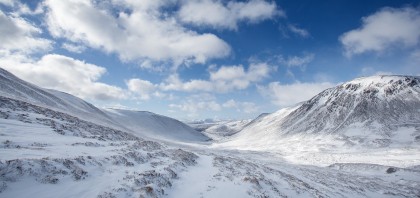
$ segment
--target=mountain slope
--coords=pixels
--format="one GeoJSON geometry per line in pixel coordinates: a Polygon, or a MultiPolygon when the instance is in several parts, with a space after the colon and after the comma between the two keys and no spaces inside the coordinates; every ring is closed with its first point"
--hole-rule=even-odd
{"type": "Polygon", "coordinates": [[[418,145],[420,138],[420,78],[411,76],[374,76],[370,77],[359,78],[326,90],[309,100],[294,107],[283,109],[277,112],[255,120],[232,138],[231,141],[245,145],[254,144],[255,146],[262,145],[269,147],[268,143],[275,148],[279,141],[296,137],[307,138],[313,141],[322,136],[326,138],[312,144],[332,144],[336,146],[345,145],[362,145],[368,147],[382,147],[394,144],[405,145],[418,145]]]}
{"type": "MultiPolygon", "coordinates": [[[[123,110],[104,110],[99,116],[113,121],[105,125],[95,122],[94,107],[73,96],[39,88],[26,83],[12,81],[13,77],[3,71],[0,100],[0,197],[122,197],[251,197],[377,197],[390,196],[415,197],[420,194],[420,172],[408,167],[417,167],[420,162],[417,151],[414,160],[397,153],[398,161],[392,161],[386,156],[387,164],[378,165],[361,163],[346,164],[341,160],[328,167],[304,166],[285,162],[283,158],[267,152],[241,152],[237,150],[224,150],[212,149],[208,144],[176,144],[176,140],[181,143],[187,136],[193,140],[201,139],[192,129],[175,120],[147,112],[139,112],[123,110]],[[165,139],[171,138],[171,144],[165,144],[161,141],[152,141],[139,138],[144,136],[165,139]],[[84,111],[92,115],[90,121],[81,118],[84,111]],[[125,127],[115,126],[112,122],[119,123],[125,127]]],[[[266,115],[253,122],[264,125],[266,120],[271,115],[266,115]]],[[[272,119],[287,115],[289,111],[282,111],[272,115],[272,119]]]]}
{"type": "Polygon", "coordinates": [[[147,137],[155,139],[171,140],[182,141],[205,141],[209,139],[199,132],[195,130],[187,125],[177,120],[164,116],[144,111],[136,111],[116,109],[105,109],[106,114],[132,132],[132,133],[142,137],[147,137]]]}
{"type": "Polygon", "coordinates": [[[31,104],[48,108],[57,111],[66,113],[86,120],[103,123],[103,124],[108,123],[107,124],[111,123],[116,124],[105,114],[100,110],[91,104],[81,99],[66,93],[54,90],[47,89],[41,88],[35,85],[22,80],[12,74],[4,69],[0,68],[0,95],[6,97],[18,100],[27,102],[31,104]]]}
{"type": "Polygon", "coordinates": [[[10,99],[25,102],[29,104],[41,107],[75,117],[79,119],[122,131],[126,131],[138,137],[142,138],[147,137],[157,139],[174,140],[182,142],[185,141],[206,141],[208,138],[190,127],[174,119],[151,113],[122,110],[114,110],[104,111],[81,99],[69,94],[59,91],[41,88],[37,86],[22,80],[5,70],[0,68],[0,94],[4,100],[10,99]]]}
{"type": "Polygon", "coordinates": [[[372,76],[374,77],[359,78],[330,89],[325,90],[310,100],[304,103],[297,109],[284,118],[281,129],[287,133],[316,133],[320,132],[327,133],[338,133],[353,124],[359,123],[364,127],[368,128],[374,131],[390,132],[402,125],[420,124],[420,78],[408,76],[372,76]]]}
{"type": "Polygon", "coordinates": [[[226,137],[231,136],[235,134],[241,130],[251,122],[251,120],[236,120],[232,121],[220,121],[214,124],[213,126],[209,127],[203,131],[201,132],[214,140],[220,140],[225,138],[226,137]]]}

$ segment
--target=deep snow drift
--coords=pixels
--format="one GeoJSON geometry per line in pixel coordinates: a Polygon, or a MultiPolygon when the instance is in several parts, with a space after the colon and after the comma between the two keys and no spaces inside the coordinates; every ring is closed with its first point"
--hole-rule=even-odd
{"type": "MultiPolygon", "coordinates": [[[[210,145],[205,136],[176,120],[148,112],[109,109],[101,110],[78,98],[64,93],[40,88],[16,78],[4,70],[0,71],[0,197],[200,197],[416,197],[420,196],[419,143],[415,139],[417,119],[415,111],[398,110],[402,115],[385,122],[376,121],[379,117],[370,117],[377,114],[365,114],[374,128],[361,134],[368,136],[381,134],[379,129],[385,128],[384,132],[391,135],[402,129],[405,136],[394,135],[387,137],[392,143],[369,146],[365,143],[343,144],[346,140],[336,142],[338,137],[360,137],[360,130],[349,133],[345,126],[334,131],[317,131],[319,125],[308,123],[311,133],[300,132],[292,133],[279,131],[299,127],[283,124],[290,119],[299,118],[310,119],[314,111],[321,111],[331,104],[318,99],[262,116],[250,122],[224,122],[209,128],[208,133],[220,139],[210,145]],[[312,108],[302,108],[312,103],[312,108]],[[302,109],[312,109],[305,113],[302,109]],[[363,151],[370,151],[365,156],[363,151]],[[394,127],[395,123],[403,124],[394,127]]],[[[385,100],[400,105],[398,93],[404,93],[405,105],[418,104],[418,85],[414,85],[410,94],[404,86],[393,91],[393,96],[385,100]]],[[[363,123],[355,129],[369,129],[369,123],[363,123]]],[[[379,97],[378,105],[385,101],[379,97]]],[[[322,114],[327,121],[330,116],[322,114]]],[[[357,116],[349,120],[358,121],[357,116]]],[[[375,99],[365,99],[370,103],[375,99]]],[[[414,83],[401,83],[408,86],[414,83]]],[[[332,116],[331,126],[335,123],[332,116]]]]}

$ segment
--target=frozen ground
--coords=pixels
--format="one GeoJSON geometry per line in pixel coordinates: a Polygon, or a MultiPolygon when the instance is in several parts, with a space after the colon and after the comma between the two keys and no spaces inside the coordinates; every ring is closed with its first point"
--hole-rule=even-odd
{"type": "MultiPolygon", "coordinates": [[[[292,160],[283,154],[264,151],[251,151],[222,148],[217,145],[210,145],[194,143],[187,143],[180,145],[175,142],[164,144],[133,137],[111,137],[103,139],[87,136],[83,137],[68,133],[59,133],[43,123],[33,123],[33,115],[29,115],[25,121],[10,119],[0,119],[0,157],[0,197],[415,197],[420,195],[420,170],[406,169],[397,166],[369,164],[384,161],[384,153],[368,158],[367,154],[354,155],[345,160],[346,154],[340,154],[342,159],[314,159],[328,154],[309,155],[292,160]],[[362,163],[343,163],[358,161],[362,163]],[[315,164],[310,166],[301,164],[315,164]]],[[[406,163],[407,159],[399,157],[396,152],[387,156],[394,156],[395,160],[406,163]]],[[[411,151],[414,156],[417,151],[411,151]]]]}
{"type": "Polygon", "coordinates": [[[237,120],[217,121],[213,121],[211,120],[207,122],[203,121],[204,122],[196,122],[188,123],[191,127],[205,135],[210,138],[214,141],[217,141],[222,140],[239,132],[240,131],[252,121],[253,120],[247,119],[249,120],[237,120]]]}
{"type": "Polygon", "coordinates": [[[234,141],[227,139],[216,142],[202,142],[158,141],[158,136],[151,141],[132,132],[126,132],[85,121],[69,115],[13,100],[2,98],[0,120],[0,197],[416,197],[420,195],[420,189],[419,151],[417,147],[398,148],[388,147],[361,151],[362,148],[340,149],[340,141],[335,146],[327,136],[322,138],[296,138],[280,141],[277,147],[259,145],[259,150],[252,149],[259,142],[246,141],[241,145],[234,141]],[[323,141],[326,147],[319,147],[323,141]]]}
{"type": "MultiPolygon", "coordinates": [[[[420,163],[419,128],[417,123],[405,123],[396,130],[384,134],[378,133],[374,135],[357,127],[351,128],[343,134],[333,133],[319,135],[313,134],[296,134],[288,136],[281,136],[275,131],[280,127],[278,120],[283,118],[295,108],[284,109],[269,115],[263,115],[254,121],[224,122],[207,128],[207,135],[213,136],[213,141],[193,130],[186,125],[173,119],[147,112],[134,112],[123,110],[113,110],[103,111],[71,95],[43,89],[20,80],[5,71],[0,71],[0,197],[95,197],[102,198],[125,197],[311,197],[420,197],[420,163]]],[[[414,121],[418,117],[407,117],[414,121]]]]}

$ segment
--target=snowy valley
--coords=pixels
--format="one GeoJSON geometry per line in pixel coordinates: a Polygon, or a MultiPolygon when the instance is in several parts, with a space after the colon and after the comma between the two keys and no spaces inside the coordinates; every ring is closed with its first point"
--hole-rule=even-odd
{"type": "Polygon", "coordinates": [[[307,101],[269,114],[264,114],[253,120],[219,122],[215,123],[198,122],[188,125],[174,119],[148,112],[116,109],[100,109],[74,96],[59,91],[44,89],[20,79],[5,70],[0,69],[0,197],[218,197],[420,197],[420,77],[404,76],[375,76],[356,79],[326,90],[307,101]]]}

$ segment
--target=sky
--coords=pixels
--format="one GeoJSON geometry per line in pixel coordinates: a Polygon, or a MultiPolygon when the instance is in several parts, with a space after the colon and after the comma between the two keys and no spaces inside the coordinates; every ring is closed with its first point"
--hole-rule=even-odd
{"type": "Polygon", "coordinates": [[[396,0],[293,0],[249,0],[245,1],[199,0],[53,0],[35,1],[0,0],[0,66],[21,78],[42,87],[64,91],[86,100],[99,107],[149,111],[183,120],[218,119],[248,119],[284,108],[309,99],[323,90],[352,79],[363,76],[392,74],[403,75],[420,75],[420,1],[396,0]]]}

